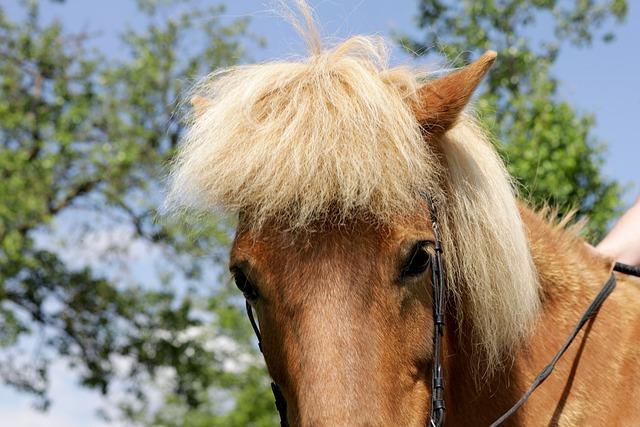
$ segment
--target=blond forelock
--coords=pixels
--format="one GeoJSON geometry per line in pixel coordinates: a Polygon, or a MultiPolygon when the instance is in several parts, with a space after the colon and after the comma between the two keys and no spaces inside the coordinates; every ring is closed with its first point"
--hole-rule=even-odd
{"type": "Polygon", "coordinates": [[[416,76],[406,68],[387,68],[387,55],[384,42],[376,37],[354,37],[330,50],[311,57],[305,62],[273,62],[232,68],[209,76],[197,86],[197,92],[211,100],[211,107],[193,119],[174,167],[169,197],[169,205],[206,210],[222,208],[229,212],[249,212],[256,225],[277,217],[294,228],[303,228],[320,220],[341,221],[335,215],[367,214],[377,220],[384,221],[415,206],[416,196],[433,182],[438,168],[409,106],[410,99],[415,95],[416,76]]]}

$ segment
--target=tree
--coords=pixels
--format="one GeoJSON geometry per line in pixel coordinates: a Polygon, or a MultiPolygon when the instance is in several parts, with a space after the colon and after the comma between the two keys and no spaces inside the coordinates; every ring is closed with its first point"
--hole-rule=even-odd
{"type": "Polygon", "coordinates": [[[47,374],[50,361],[63,359],[79,373],[83,385],[108,393],[113,382],[120,381],[127,395],[120,409],[131,418],[147,407],[147,386],[155,382],[160,374],[170,378],[168,391],[174,404],[190,410],[207,401],[207,408],[222,419],[260,412],[245,407],[265,408],[264,426],[273,418],[272,400],[253,345],[252,335],[226,285],[203,286],[203,268],[210,278],[213,264],[219,264],[229,240],[230,226],[223,221],[213,221],[198,228],[197,238],[178,225],[154,220],[162,197],[159,188],[164,165],[172,155],[183,131],[179,113],[180,98],[193,78],[236,62],[244,56],[243,44],[260,41],[248,33],[246,19],[226,25],[219,20],[223,7],[198,8],[186,0],[179,2],[138,0],[146,26],[123,33],[123,58],[108,58],[87,47],[89,35],[67,33],[60,23],[42,24],[39,1],[22,1],[25,19],[12,20],[0,6],[0,269],[0,376],[4,383],[36,395],[42,408],[48,406],[47,374]],[[102,270],[86,266],[76,268],[63,261],[63,251],[50,249],[45,243],[53,236],[52,223],[65,222],[80,230],[80,239],[69,243],[73,246],[90,237],[105,221],[125,227],[131,239],[159,251],[165,264],[156,272],[156,286],[130,283],[111,273],[114,266],[107,262],[102,270]],[[248,357],[239,374],[224,368],[229,359],[248,357]],[[226,390],[225,402],[208,402],[209,390],[226,390]],[[244,381],[257,393],[249,403],[239,386],[244,381]],[[211,344],[225,337],[236,344],[230,349],[211,344]],[[34,357],[23,357],[24,346],[37,346],[34,357]],[[235,402],[236,411],[228,410],[229,402],[235,402]]]}
{"type": "Polygon", "coordinates": [[[603,235],[608,222],[617,211],[621,188],[616,182],[605,179],[601,174],[604,146],[592,136],[594,117],[580,115],[566,102],[559,99],[557,93],[558,82],[549,72],[565,45],[588,47],[596,40],[611,41],[615,36],[606,28],[613,22],[621,22],[627,14],[627,2],[623,0],[584,1],[564,2],[553,0],[465,0],[461,1],[421,0],[418,6],[418,25],[425,33],[420,41],[401,35],[400,42],[416,56],[439,52],[454,66],[461,66],[487,49],[498,50],[499,57],[486,82],[477,103],[477,112],[499,141],[498,148],[504,156],[511,172],[520,184],[522,194],[536,206],[546,203],[559,207],[561,213],[576,208],[577,215],[590,217],[589,230],[592,239],[597,240],[603,235]],[[540,20],[550,20],[553,34],[540,34],[540,20]]]}

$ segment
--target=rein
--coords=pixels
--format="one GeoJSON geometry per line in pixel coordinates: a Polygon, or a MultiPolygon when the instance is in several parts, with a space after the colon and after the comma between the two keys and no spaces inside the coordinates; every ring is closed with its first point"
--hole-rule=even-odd
{"type": "MultiPolygon", "coordinates": [[[[616,286],[616,278],[612,271],[609,278],[587,308],[567,339],[548,365],[540,372],[523,396],[506,412],[500,417],[492,423],[490,427],[496,427],[502,424],[516,412],[528,399],[539,386],[549,377],[559,360],[569,347],[579,332],[589,320],[593,318],[609,295],[612,293],[616,286]]],[[[629,275],[640,277],[640,267],[636,266],[632,266],[618,262],[616,262],[612,270],[618,272],[629,275]]]]}
{"type": "MultiPolygon", "coordinates": [[[[442,339],[444,335],[445,319],[444,304],[445,282],[442,259],[443,248],[440,238],[435,206],[430,196],[425,196],[429,209],[435,241],[434,245],[435,253],[430,255],[432,272],[433,318],[434,325],[430,415],[429,422],[429,427],[443,427],[445,418],[444,383],[444,371],[442,365],[442,339]]],[[[550,376],[558,362],[587,322],[594,317],[604,302],[616,287],[616,277],[612,272],[609,278],[587,308],[562,346],[549,363],[538,375],[520,399],[508,410],[489,426],[496,427],[501,425],[513,415],[529,398],[538,387],[550,376]]],[[[280,388],[275,382],[271,382],[271,387],[275,400],[275,404],[279,414],[281,427],[288,427],[287,414],[287,403],[280,388]]],[[[248,300],[244,300],[248,317],[257,339],[259,350],[263,351],[260,330],[254,317],[252,307],[248,300]]],[[[640,277],[640,267],[616,262],[613,271],[640,277]]]]}
{"type": "Polygon", "coordinates": [[[550,362],[538,375],[523,396],[505,413],[492,423],[490,427],[496,427],[502,424],[516,412],[529,398],[538,387],[549,377],[559,360],[569,347],[585,324],[596,314],[603,303],[616,287],[616,279],[613,272],[599,292],[588,307],[580,319],[563,345],[550,362]]]}

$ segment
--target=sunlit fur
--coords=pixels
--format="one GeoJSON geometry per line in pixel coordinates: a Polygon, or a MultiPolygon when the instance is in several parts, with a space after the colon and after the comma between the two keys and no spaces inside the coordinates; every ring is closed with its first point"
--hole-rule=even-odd
{"type": "Polygon", "coordinates": [[[423,192],[430,194],[438,205],[450,290],[460,324],[468,326],[478,350],[476,358],[487,371],[497,367],[506,353],[527,333],[538,311],[539,299],[535,272],[509,177],[483,132],[467,114],[442,138],[431,140],[423,134],[412,111],[422,74],[407,68],[388,68],[386,44],[377,37],[354,37],[328,50],[322,50],[315,31],[307,32],[312,55],[301,62],[273,62],[235,67],[213,74],[197,84],[193,91],[211,100],[211,106],[202,113],[194,115],[173,168],[168,204],[170,210],[223,210],[244,215],[256,228],[274,220],[295,230],[307,231],[311,224],[326,222],[340,223],[358,215],[383,224],[404,213],[413,211],[423,192]]]}

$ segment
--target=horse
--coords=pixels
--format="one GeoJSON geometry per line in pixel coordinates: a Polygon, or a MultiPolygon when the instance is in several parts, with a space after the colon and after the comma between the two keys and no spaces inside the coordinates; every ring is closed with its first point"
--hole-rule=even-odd
{"type": "Polygon", "coordinates": [[[488,426],[512,406],[561,347],[602,284],[615,279],[618,284],[555,366],[555,371],[504,425],[525,426],[640,425],[640,280],[612,272],[614,261],[596,253],[565,220],[557,222],[548,211],[536,211],[518,199],[511,180],[487,133],[465,108],[497,55],[489,51],[473,63],[438,78],[426,79],[424,73],[405,67],[390,67],[384,39],[358,35],[327,49],[307,18],[308,58],[298,61],[277,61],[233,67],[207,77],[194,88],[193,114],[171,173],[167,204],[177,210],[222,210],[237,216],[237,229],[230,256],[230,269],[256,318],[266,367],[285,406],[282,422],[294,426],[427,426],[436,388],[443,394],[449,426],[488,426]],[[434,261],[442,254],[443,312],[434,316],[434,261]],[[443,379],[434,382],[432,366],[437,362],[443,379]],[[440,334],[441,346],[433,346],[433,339],[440,334]]]}

